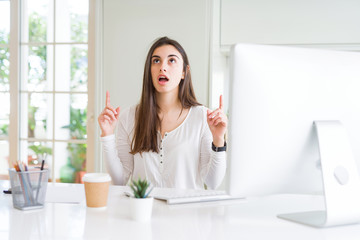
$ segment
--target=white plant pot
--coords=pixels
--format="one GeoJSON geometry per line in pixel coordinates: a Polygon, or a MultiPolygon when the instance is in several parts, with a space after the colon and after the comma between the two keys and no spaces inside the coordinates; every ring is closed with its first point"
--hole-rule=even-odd
{"type": "Polygon", "coordinates": [[[130,214],[132,219],[136,221],[140,221],[144,222],[145,221],[149,221],[151,218],[153,202],[153,198],[152,197],[144,198],[132,198],[134,197],[130,198],[130,214]]]}

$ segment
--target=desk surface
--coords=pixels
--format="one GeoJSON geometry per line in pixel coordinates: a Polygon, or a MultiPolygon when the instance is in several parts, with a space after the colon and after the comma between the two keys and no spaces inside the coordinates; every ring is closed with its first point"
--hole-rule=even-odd
{"type": "MultiPolygon", "coordinates": [[[[309,240],[314,239],[318,240],[327,239],[358,239],[360,235],[360,224],[324,229],[318,229],[290,222],[277,218],[276,214],[303,211],[307,211],[323,209],[323,200],[321,196],[290,195],[278,195],[259,198],[221,202],[215,202],[202,204],[170,205],[158,200],[154,200],[153,212],[151,221],[146,223],[136,222],[129,218],[129,199],[123,193],[123,187],[111,185],[109,194],[108,207],[103,210],[88,209],[84,201],[79,204],[51,203],[46,203],[44,208],[39,210],[23,211],[12,208],[12,196],[1,193],[0,202],[0,239],[113,239],[131,239],[152,240],[173,239],[260,239],[304,239],[309,240]]],[[[9,185],[8,181],[0,181],[1,190],[6,189],[9,185]]]]}

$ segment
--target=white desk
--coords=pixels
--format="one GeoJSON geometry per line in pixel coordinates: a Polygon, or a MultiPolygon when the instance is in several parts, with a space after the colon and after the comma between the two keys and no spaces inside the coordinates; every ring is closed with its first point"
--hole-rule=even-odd
{"type": "MultiPolygon", "coordinates": [[[[321,196],[280,195],[244,200],[208,203],[204,204],[168,205],[164,202],[155,200],[153,209],[152,220],[147,223],[141,223],[130,220],[128,212],[129,204],[129,199],[123,195],[122,187],[112,185],[110,189],[108,205],[107,209],[100,211],[87,208],[85,202],[78,204],[46,203],[44,208],[39,210],[25,211],[18,210],[13,208],[11,195],[0,194],[0,239],[86,239],[139,239],[143,240],[206,239],[274,239],[278,240],[283,239],[289,240],[300,239],[310,240],[314,239],[318,240],[327,239],[336,240],[359,239],[360,235],[360,224],[326,229],[316,229],[276,218],[277,213],[284,213],[300,211],[321,209],[323,204],[321,196]]],[[[1,191],[9,186],[9,181],[0,181],[1,191]]]]}

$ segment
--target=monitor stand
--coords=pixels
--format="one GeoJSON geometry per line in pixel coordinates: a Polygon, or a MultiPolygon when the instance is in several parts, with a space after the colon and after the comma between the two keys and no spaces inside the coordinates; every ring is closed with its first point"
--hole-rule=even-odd
{"type": "Polygon", "coordinates": [[[360,182],[356,164],[354,159],[346,131],[342,124],[338,121],[314,121],[318,138],[320,155],[322,170],[322,176],[324,189],[325,211],[317,211],[282,214],[277,216],[280,218],[315,227],[326,227],[350,224],[360,223],[360,182]]]}

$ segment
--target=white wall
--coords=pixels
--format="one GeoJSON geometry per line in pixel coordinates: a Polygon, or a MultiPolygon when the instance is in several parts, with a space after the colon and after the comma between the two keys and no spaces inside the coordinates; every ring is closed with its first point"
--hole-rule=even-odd
{"type": "Polygon", "coordinates": [[[188,55],[190,63],[193,83],[198,100],[203,104],[207,105],[208,101],[208,88],[209,34],[209,7],[208,0],[174,0],[170,1],[162,0],[137,0],[133,1],[123,0],[103,0],[103,13],[103,66],[104,90],[109,90],[113,106],[127,107],[136,104],[140,98],[143,72],[146,54],[152,43],[157,37],[167,36],[176,40],[184,47],[188,55]]]}
{"type": "Polygon", "coordinates": [[[222,0],[221,11],[221,45],[229,45],[240,42],[271,44],[349,44],[360,43],[360,33],[359,29],[360,19],[360,1],[356,0],[303,0],[299,1],[289,0],[222,0]]]}

